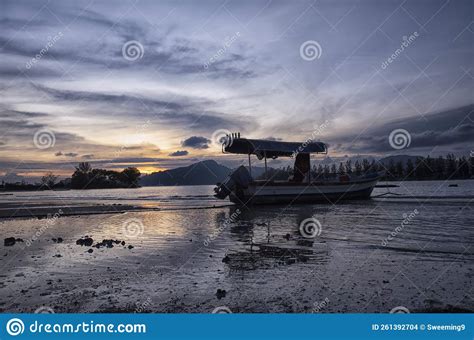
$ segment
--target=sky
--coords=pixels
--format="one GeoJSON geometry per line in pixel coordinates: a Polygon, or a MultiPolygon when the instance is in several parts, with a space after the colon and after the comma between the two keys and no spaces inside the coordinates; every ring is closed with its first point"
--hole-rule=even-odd
{"type": "Polygon", "coordinates": [[[226,133],[239,131],[243,137],[301,142],[319,140],[328,143],[331,157],[366,155],[381,157],[397,154],[426,155],[436,156],[450,152],[460,155],[472,155],[474,136],[474,85],[473,2],[468,0],[371,1],[113,1],[1,1],[0,9],[0,180],[36,179],[50,170],[64,177],[70,176],[78,162],[87,161],[95,167],[114,169],[135,166],[145,173],[183,166],[205,159],[214,159],[231,167],[240,157],[222,154],[218,141],[226,133]]]}

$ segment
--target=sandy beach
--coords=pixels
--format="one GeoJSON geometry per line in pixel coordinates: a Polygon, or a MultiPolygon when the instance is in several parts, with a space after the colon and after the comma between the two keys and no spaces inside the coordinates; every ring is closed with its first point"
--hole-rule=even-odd
{"type": "MultiPolygon", "coordinates": [[[[385,313],[401,305],[412,312],[433,311],[474,311],[473,291],[473,266],[474,216],[472,212],[472,199],[438,200],[376,198],[371,200],[332,205],[265,206],[246,208],[231,206],[216,206],[211,195],[211,187],[199,187],[197,194],[194,188],[166,189],[175,192],[175,201],[132,189],[120,206],[111,206],[105,198],[87,199],[89,208],[85,208],[75,199],[52,199],[48,207],[35,207],[48,218],[19,217],[3,218],[0,222],[3,238],[14,237],[15,245],[0,245],[0,311],[7,312],[53,311],[57,313],[124,312],[148,312],[209,313],[218,308],[236,313],[327,313],[368,312],[385,313]],[[317,218],[322,228],[320,235],[309,239],[300,233],[299,224],[307,218],[317,218]],[[76,244],[88,237],[93,244],[84,245],[76,244]]],[[[12,195],[8,205],[4,195],[2,206],[4,215],[22,207],[34,214],[34,199],[24,206],[21,195],[12,195]]],[[[398,189],[416,191],[421,189],[414,183],[398,189]]]]}

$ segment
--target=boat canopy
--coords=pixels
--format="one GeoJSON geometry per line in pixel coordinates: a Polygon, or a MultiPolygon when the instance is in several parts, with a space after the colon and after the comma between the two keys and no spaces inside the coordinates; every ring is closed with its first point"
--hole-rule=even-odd
{"type": "Polygon", "coordinates": [[[265,157],[270,158],[276,158],[280,156],[289,157],[293,156],[299,153],[327,153],[327,144],[320,142],[306,142],[302,143],[296,142],[287,142],[268,140],[251,139],[241,138],[233,138],[233,136],[228,136],[223,145],[223,151],[225,152],[237,154],[254,154],[260,159],[265,157]]]}

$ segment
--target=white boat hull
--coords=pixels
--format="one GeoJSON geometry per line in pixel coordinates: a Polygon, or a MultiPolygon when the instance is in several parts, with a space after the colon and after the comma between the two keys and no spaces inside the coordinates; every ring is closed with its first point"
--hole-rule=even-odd
{"type": "Polygon", "coordinates": [[[380,178],[369,179],[350,182],[323,182],[313,183],[267,182],[253,182],[247,188],[233,191],[229,195],[231,201],[237,204],[264,204],[287,203],[316,202],[329,202],[333,203],[341,200],[356,199],[369,199],[373,189],[380,178]]]}

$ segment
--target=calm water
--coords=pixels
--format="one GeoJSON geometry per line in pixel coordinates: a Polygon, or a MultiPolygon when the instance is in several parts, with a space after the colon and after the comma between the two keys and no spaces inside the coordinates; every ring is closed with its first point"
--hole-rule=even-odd
{"type": "MultiPolygon", "coordinates": [[[[123,204],[162,208],[189,207],[204,207],[221,206],[229,204],[228,200],[219,200],[213,197],[213,186],[173,186],[171,187],[144,187],[136,189],[82,190],[55,191],[19,192],[0,194],[0,208],[7,203],[31,204],[46,206],[50,203],[79,204],[123,204]]],[[[420,202],[433,198],[438,199],[444,198],[466,200],[468,201],[474,197],[474,180],[460,180],[458,181],[419,181],[378,183],[382,184],[394,184],[400,186],[396,188],[376,188],[372,194],[375,198],[382,194],[391,193],[388,197],[402,201],[416,199],[420,202]],[[457,184],[457,187],[449,187],[453,184],[457,184]]]]}

